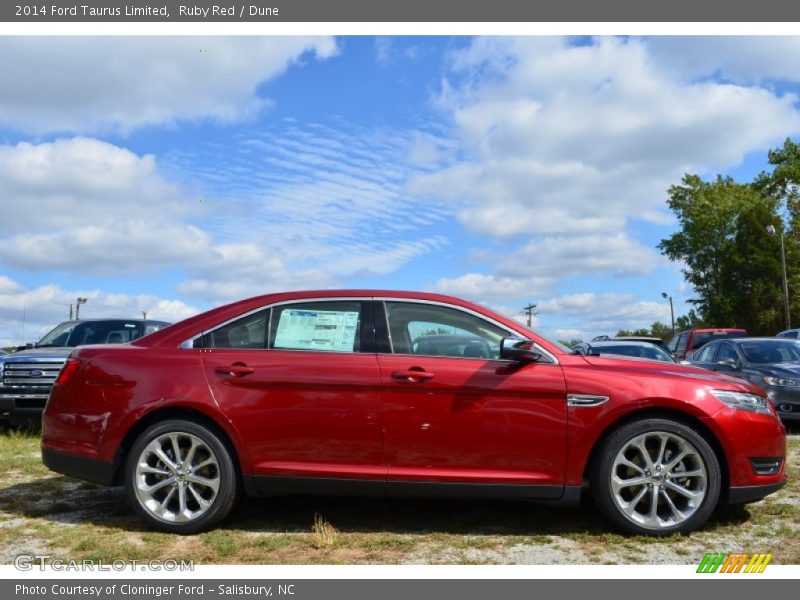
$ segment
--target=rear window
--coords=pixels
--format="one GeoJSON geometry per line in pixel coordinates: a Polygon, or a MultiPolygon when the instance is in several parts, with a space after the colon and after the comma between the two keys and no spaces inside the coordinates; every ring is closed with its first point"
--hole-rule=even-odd
{"type": "Polygon", "coordinates": [[[743,331],[729,332],[722,331],[720,332],[706,332],[696,333],[694,339],[692,347],[693,349],[697,349],[713,340],[731,338],[737,338],[746,337],[747,333],[743,331]]]}

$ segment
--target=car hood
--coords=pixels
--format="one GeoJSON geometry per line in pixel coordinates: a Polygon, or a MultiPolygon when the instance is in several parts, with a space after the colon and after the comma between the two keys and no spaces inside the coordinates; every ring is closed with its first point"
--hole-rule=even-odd
{"type": "Polygon", "coordinates": [[[800,373],[800,363],[794,362],[785,362],[787,363],[765,364],[750,364],[749,369],[754,370],[765,375],[776,376],[774,377],[796,378],[800,373]]]}
{"type": "Polygon", "coordinates": [[[71,347],[53,347],[49,348],[32,348],[25,350],[2,356],[0,359],[5,362],[12,362],[32,360],[43,360],[66,359],[75,348],[71,347]]]}
{"type": "Polygon", "coordinates": [[[583,356],[589,364],[601,367],[610,367],[623,369],[629,372],[635,372],[644,375],[670,376],[695,379],[709,384],[724,383],[729,390],[732,385],[742,390],[750,390],[753,386],[742,379],[706,369],[698,367],[673,363],[640,359],[630,359],[589,356],[583,356]]]}

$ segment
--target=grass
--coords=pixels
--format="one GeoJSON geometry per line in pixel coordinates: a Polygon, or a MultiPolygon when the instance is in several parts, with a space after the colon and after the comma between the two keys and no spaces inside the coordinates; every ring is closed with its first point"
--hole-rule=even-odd
{"type": "Polygon", "coordinates": [[[574,510],[500,501],[400,500],[313,498],[244,499],[219,529],[194,536],[179,536],[150,531],[133,515],[120,489],[100,487],[51,473],[40,463],[38,435],[27,432],[0,431],[0,537],[0,564],[8,564],[20,552],[35,552],[63,559],[164,559],[193,560],[198,564],[279,564],[430,563],[463,564],[516,563],[535,564],[567,562],[593,564],[645,563],[698,564],[705,552],[738,549],[751,552],[771,551],[775,563],[800,564],[800,481],[793,475],[800,460],[800,436],[790,437],[790,483],[781,492],[747,508],[719,510],[704,529],[690,535],[665,538],[620,535],[612,531],[589,500],[574,510]]]}

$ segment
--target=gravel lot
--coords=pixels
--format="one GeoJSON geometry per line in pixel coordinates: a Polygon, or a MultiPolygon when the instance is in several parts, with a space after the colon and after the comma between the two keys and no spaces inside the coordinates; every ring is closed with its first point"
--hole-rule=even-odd
{"type": "Polygon", "coordinates": [[[220,529],[196,536],[183,537],[152,532],[133,516],[120,489],[102,488],[54,474],[41,465],[37,435],[0,431],[0,472],[5,473],[0,484],[0,563],[8,564],[20,553],[43,554],[62,559],[192,559],[197,564],[242,564],[368,563],[397,564],[635,564],[698,564],[706,552],[771,552],[775,564],[800,564],[800,482],[795,474],[800,460],[800,435],[790,435],[790,483],[781,492],[746,508],[721,510],[704,529],[687,536],[674,536],[666,539],[621,536],[613,532],[589,500],[576,509],[558,509],[504,501],[388,500],[325,498],[290,498],[242,501],[220,529]]]}

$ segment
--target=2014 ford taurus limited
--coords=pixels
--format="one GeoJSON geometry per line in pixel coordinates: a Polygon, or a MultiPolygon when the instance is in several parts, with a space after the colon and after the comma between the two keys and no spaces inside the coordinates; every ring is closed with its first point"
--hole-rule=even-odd
{"type": "Polygon", "coordinates": [[[56,382],[43,416],[42,459],[53,470],[100,484],[124,486],[131,505],[151,527],[188,534],[213,527],[230,512],[240,492],[257,496],[316,493],[374,495],[474,496],[524,499],[553,504],[575,505],[587,483],[601,511],[618,527],[627,532],[662,535],[699,528],[719,504],[757,501],[785,485],[786,432],[761,389],[747,382],[693,367],[614,357],[576,354],[483,307],[448,296],[408,292],[342,290],[272,294],[237,302],[188,319],[126,345],[80,347],[72,353],[56,382]]]}

